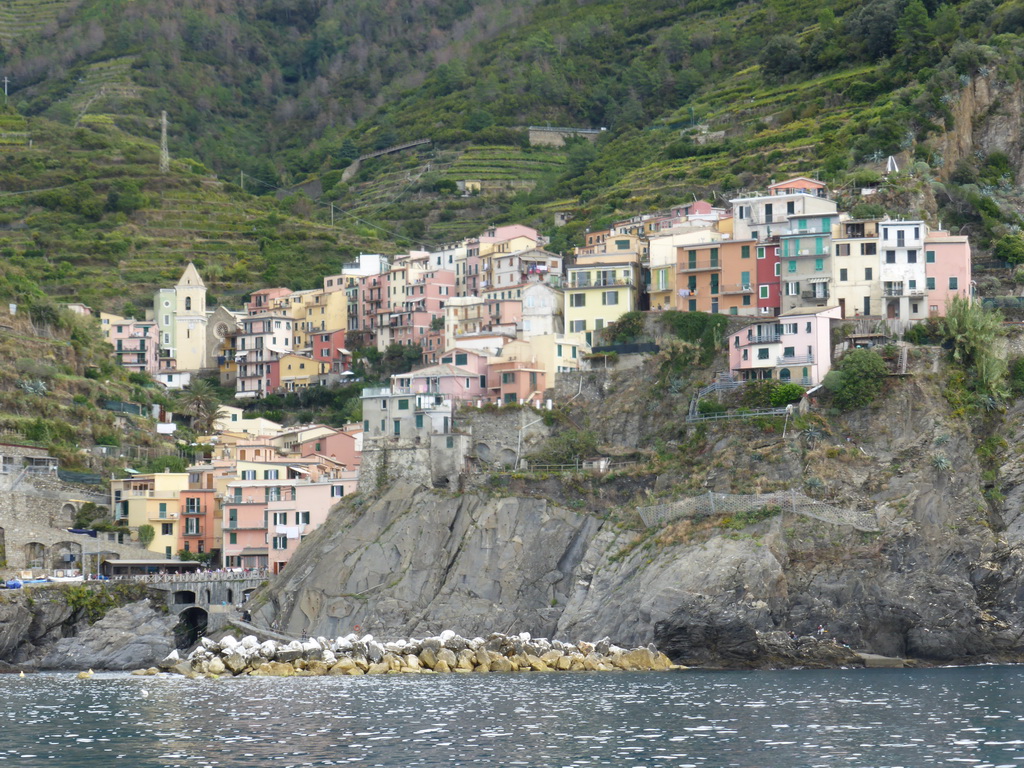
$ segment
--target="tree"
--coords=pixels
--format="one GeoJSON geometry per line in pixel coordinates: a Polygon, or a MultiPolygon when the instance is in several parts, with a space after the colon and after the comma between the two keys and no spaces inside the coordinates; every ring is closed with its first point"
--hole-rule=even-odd
{"type": "Polygon", "coordinates": [[[880,392],[888,373],[888,369],[881,356],[872,350],[864,349],[856,349],[847,353],[828,374],[823,382],[825,388],[831,392],[835,406],[844,411],[863,407],[873,402],[880,392]]]}
{"type": "Polygon", "coordinates": [[[154,527],[148,524],[145,524],[138,527],[138,539],[144,548],[148,548],[155,538],[156,533],[154,527]]]}
{"type": "Polygon", "coordinates": [[[1012,264],[1019,264],[1024,263],[1024,236],[1017,234],[1008,234],[1001,238],[996,244],[993,250],[993,257],[998,260],[1012,264]]]}
{"type": "Polygon", "coordinates": [[[201,379],[195,379],[190,383],[189,387],[181,391],[177,397],[177,406],[183,414],[189,417],[192,428],[199,433],[206,434],[213,431],[213,425],[216,419],[220,401],[214,388],[208,381],[201,379]]]}
{"type": "Polygon", "coordinates": [[[787,35],[777,35],[768,40],[763,49],[759,59],[762,69],[769,78],[779,78],[801,67],[802,62],[799,44],[795,38],[787,35]]]}
{"type": "Polygon", "coordinates": [[[1007,395],[1005,383],[1008,364],[996,353],[996,342],[1003,334],[1001,313],[987,310],[981,305],[963,297],[955,297],[947,303],[946,315],[941,324],[942,341],[951,348],[951,354],[954,360],[973,374],[975,389],[984,396],[1000,399],[1007,395]]]}

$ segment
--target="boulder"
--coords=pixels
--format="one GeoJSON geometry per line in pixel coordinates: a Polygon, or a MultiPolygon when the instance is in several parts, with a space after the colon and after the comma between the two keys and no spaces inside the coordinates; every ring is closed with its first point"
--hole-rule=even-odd
{"type": "Polygon", "coordinates": [[[418,657],[421,663],[426,667],[430,669],[434,669],[437,663],[438,659],[437,655],[434,649],[426,646],[420,653],[418,657]]]}
{"type": "Polygon", "coordinates": [[[439,659],[436,664],[433,668],[434,671],[440,673],[446,673],[451,672],[451,668],[445,659],[439,659]]]}
{"type": "Polygon", "coordinates": [[[340,675],[349,673],[349,671],[356,668],[355,662],[350,657],[342,656],[329,670],[329,675],[340,675]]]}

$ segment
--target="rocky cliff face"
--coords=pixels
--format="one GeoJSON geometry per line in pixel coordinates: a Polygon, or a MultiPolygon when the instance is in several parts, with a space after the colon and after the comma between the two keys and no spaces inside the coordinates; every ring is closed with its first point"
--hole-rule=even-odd
{"type": "Polygon", "coordinates": [[[1016,614],[1024,562],[1018,551],[1024,527],[1013,487],[1004,506],[986,501],[971,426],[943,397],[944,379],[936,356],[921,362],[913,379],[893,380],[880,406],[780,434],[769,424],[712,428],[682,450],[705,454],[706,461],[684,456],[685,471],[666,468],[651,483],[671,499],[674,489],[700,478],[704,488],[735,492],[793,485],[874,523],[855,527],[843,516],[809,515],[785,508],[749,525],[721,515],[646,530],[635,522],[635,504],[596,514],[591,492],[552,494],[560,503],[521,494],[501,497],[482,491],[455,496],[398,484],[380,498],[353,498],[339,507],[324,526],[306,540],[284,574],[256,600],[255,619],[291,633],[334,636],[360,630],[383,638],[421,636],[449,628],[467,636],[512,631],[557,638],[610,638],[630,646],[654,641],[677,662],[769,665],[800,662],[781,637],[812,634],[820,624],[833,636],[861,650],[935,661],[1017,659],[1024,655],[1024,621],[1016,614]]]}

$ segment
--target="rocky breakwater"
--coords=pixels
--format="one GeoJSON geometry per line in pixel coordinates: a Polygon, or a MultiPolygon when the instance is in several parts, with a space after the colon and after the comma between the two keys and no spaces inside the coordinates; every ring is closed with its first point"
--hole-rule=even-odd
{"type": "Polygon", "coordinates": [[[199,646],[183,660],[176,650],[160,663],[160,669],[190,677],[253,676],[275,676],[368,675],[403,673],[453,673],[583,671],[651,671],[680,669],[652,645],[630,649],[618,647],[606,638],[595,643],[568,643],[532,637],[527,633],[516,635],[491,634],[486,638],[465,639],[449,629],[435,637],[379,642],[370,635],[359,637],[354,634],[333,639],[321,637],[284,644],[273,641],[260,642],[254,635],[239,640],[229,635],[219,640],[203,638],[199,646]]]}

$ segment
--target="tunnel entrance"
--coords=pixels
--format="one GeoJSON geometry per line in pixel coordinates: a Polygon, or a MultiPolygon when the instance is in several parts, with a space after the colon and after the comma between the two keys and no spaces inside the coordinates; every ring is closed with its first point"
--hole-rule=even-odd
{"type": "Polygon", "coordinates": [[[208,614],[206,610],[196,607],[183,610],[179,616],[179,621],[174,630],[175,639],[177,648],[183,650],[193,645],[205,634],[208,623],[208,614]]]}

